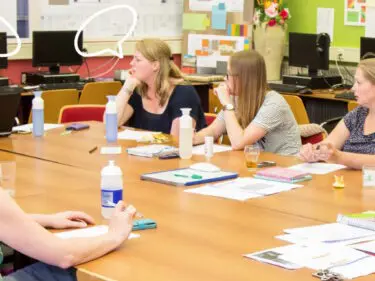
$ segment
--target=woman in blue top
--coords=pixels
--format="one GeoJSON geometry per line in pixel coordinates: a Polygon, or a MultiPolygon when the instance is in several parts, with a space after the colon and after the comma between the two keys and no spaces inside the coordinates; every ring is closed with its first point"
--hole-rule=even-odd
{"type": "Polygon", "coordinates": [[[359,64],[355,76],[355,82],[353,89],[359,106],[344,117],[326,139],[320,143],[315,145],[307,144],[302,147],[300,153],[300,158],[306,162],[327,161],[345,165],[351,168],[357,169],[361,169],[363,165],[375,165],[375,58],[362,60],[359,64]]]}
{"type": "Polygon", "coordinates": [[[118,119],[118,125],[120,126],[126,123],[129,126],[146,130],[157,131],[178,136],[179,128],[179,118],[182,114],[180,108],[191,108],[191,115],[193,119],[193,127],[199,130],[206,126],[205,120],[199,97],[193,86],[189,85],[182,85],[183,77],[180,71],[171,58],[171,51],[167,44],[161,40],[157,39],[145,39],[137,42],[135,55],[131,63],[130,77],[127,78],[125,83],[116,98],[118,119]]]}

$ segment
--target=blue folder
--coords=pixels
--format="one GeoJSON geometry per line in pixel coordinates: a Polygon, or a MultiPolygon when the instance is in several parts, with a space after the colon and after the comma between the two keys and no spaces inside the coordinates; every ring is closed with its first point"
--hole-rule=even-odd
{"type": "Polygon", "coordinates": [[[181,168],[183,169],[178,169],[162,171],[154,172],[141,175],[141,180],[147,180],[160,183],[177,186],[188,186],[201,184],[213,182],[226,180],[233,179],[238,177],[238,173],[234,172],[223,171],[217,172],[206,172],[198,171],[188,168],[181,168]]]}

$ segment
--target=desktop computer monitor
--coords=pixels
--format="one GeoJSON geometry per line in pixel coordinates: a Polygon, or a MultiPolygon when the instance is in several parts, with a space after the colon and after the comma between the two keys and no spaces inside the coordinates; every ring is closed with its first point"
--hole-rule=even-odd
{"type": "Polygon", "coordinates": [[[375,58],[375,38],[365,37],[361,37],[360,40],[360,58],[363,59],[366,54],[366,58],[375,58]]]}
{"type": "MultiPolygon", "coordinates": [[[[6,54],[7,52],[7,36],[5,32],[0,32],[0,53],[2,54],[6,54]]],[[[8,60],[7,57],[0,57],[0,69],[4,69],[7,68],[8,64],[8,60]]]]}
{"type": "Polygon", "coordinates": [[[308,69],[309,76],[316,76],[319,69],[325,70],[329,70],[329,54],[330,40],[329,35],[325,33],[317,34],[309,34],[289,32],[289,65],[299,67],[307,67],[308,69]]]}
{"type": "MultiPolygon", "coordinates": [[[[83,61],[82,56],[76,52],[74,45],[74,39],[77,31],[34,31],[33,34],[33,43],[32,41],[33,48],[32,65],[35,67],[48,66],[51,73],[59,73],[60,67],[61,66],[81,65],[83,61]]],[[[79,49],[82,50],[83,42],[83,35],[81,31],[78,42],[79,49]]]]}

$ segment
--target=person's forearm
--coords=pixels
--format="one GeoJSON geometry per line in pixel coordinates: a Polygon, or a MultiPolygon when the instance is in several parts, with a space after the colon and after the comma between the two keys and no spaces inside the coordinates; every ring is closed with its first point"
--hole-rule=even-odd
{"type": "Polygon", "coordinates": [[[131,93],[129,90],[125,89],[121,89],[121,90],[116,97],[116,108],[117,112],[118,126],[121,126],[126,120],[124,120],[126,105],[128,104],[131,94],[131,93]]]}
{"type": "Polygon", "coordinates": [[[225,111],[224,114],[227,133],[231,143],[232,148],[235,150],[243,149],[244,145],[244,140],[243,142],[244,136],[244,130],[239,124],[234,111],[225,111]]]}
{"type": "Polygon", "coordinates": [[[29,214],[31,218],[39,224],[44,227],[51,227],[52,225],[52,220],[51,215],[37,214],[29,214]]]}
{"type": "Polygon", "coordinates": [[[333,161],[339,164],[341,164],[354,169],[361,169],[365,165],[375,165],[375,155],[371,155],[352,153],[340,151],[339,151],[338,150],[337,155],[333,161]]]}
{"type": "Polygon", "coordinates": [[[93,260],[102,256],[112,251],[118,247],[124,241],[110,234],[106,234],[98,237],[86,238],[67,239],[60,241],[62,242],[60,246],[64,249],[64,255],[62,258],[62,262],[57,265],[63,268],[67,268],[83,263],[93,260]]]}

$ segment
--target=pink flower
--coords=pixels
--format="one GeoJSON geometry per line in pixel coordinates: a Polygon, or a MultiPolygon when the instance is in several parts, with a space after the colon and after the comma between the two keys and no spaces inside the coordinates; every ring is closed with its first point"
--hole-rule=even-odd
{"type": "Polygon", "coordinates": [[[286,22],[285,21],[284,19],[280,19],[279,22],[280,25],[282,25],[286,22]]]}
{"type": "Polygon", "coordinates": [[[275,18],[278,14],[278,4],[276,3],[271,3],[271,4],[266,10],[265,8],[265,13],[268,17],[273,18],[275,18]]]}
{"type": "Polygon", "coordinates": [[[274,19],[270,19],[268,23],[268,27],[269,25],[271,27],[276,25],[276,20],[274,19]]]}

